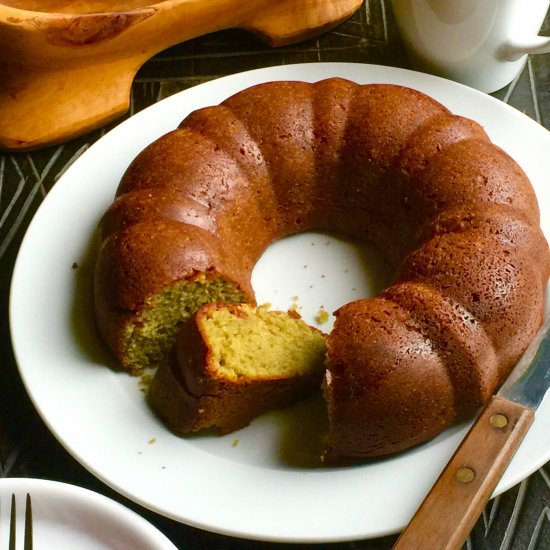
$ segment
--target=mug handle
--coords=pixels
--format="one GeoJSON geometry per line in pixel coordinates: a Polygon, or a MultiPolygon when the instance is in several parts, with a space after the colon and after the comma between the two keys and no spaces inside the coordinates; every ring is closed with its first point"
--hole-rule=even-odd
{"type": "Polygon", "coordinates": [[[540,36],[533,36],[533,37],[512,41],[509,42],[503,46],[501,52],[505,60],[510,61],[516,61],[526,54],[531,54],[546,53],[550,52],[550,37],[540,36]]]}

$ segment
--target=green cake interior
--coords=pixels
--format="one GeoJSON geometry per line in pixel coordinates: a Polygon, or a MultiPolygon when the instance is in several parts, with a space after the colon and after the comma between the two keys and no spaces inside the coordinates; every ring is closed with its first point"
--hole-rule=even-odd
{"type": "Polygon", "coordinates": [[[150,299],[136,321],[128,324],[123,336],[123,347],[125,351],[126,365],[135,371],[157,366],[164,361],[174,341],[180,325],[206,303],[217,302],[232,304],[244,301],[245,297],[235,284],[221,278],[209,279],[202,277],[191,281],[185,280],[174,283],[167,288],[150,299]]]}
{"type": "Polygon", "coordinates": [[[201,317],[201,330],[210,347],[219,375],[231,380],[241,378],[256,379],[291,378],[297,376],[308,375],[313,371],[322,369],[326,350],[326,338],[324,334],[306,324],[303,320],[291,316],[284,312],[270,312],[266,308],[243,305],[238,307],[211,309],[205,317],[201,317]]]}

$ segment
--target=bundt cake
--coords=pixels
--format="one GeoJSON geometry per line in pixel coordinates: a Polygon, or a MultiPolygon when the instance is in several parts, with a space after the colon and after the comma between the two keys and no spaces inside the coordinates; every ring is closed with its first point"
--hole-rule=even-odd
{"type": "Polygon", "coordinates": [[[395,282],[377,298],[360,300],[341,307],[327,343],[327,373],[323,385],[329,418],[325,462],[344,463],[397,452],[432,438],[455,420],[472,414],[500,384],[542,324],[545,286],[550,272],[549,248],[541,231],[536,197],[527,177],[512,158],[491,142],[477,122],[450,113],[444,106],[418,91],[394,85],[359,85],[339,78],[315,82],[272,82],[246,89],[218,105],[193,112],[176,129],[148,146],[130,165],[118,188],[116,200],[100,223],[103,237],[95,275],[96,314],[101,333],[124,367],[134,370],[163,362],[182,322],[205,302],[255,302],[249,278],[255,263],[269,244],[287,235],[306,230],[330,230],[374,244],[395,267],[395,282]]]}
{"type": "Polygon", "coordinates": [[[307,325],[302,319],[289,315],[285,312],[269,311],[263,307],[255,308],[246,304],[234,305],[207,304],[189,319],[178,334],[176,346],[169,361],[160,366],[153,379],[149,393],[151,407],[173,431],[182,435],[208,428],[215,428],[221,435],[248,425],[254,418],[271,409],[288,406],[302,399],[314,390],[319,390],[324,374],[324,363],[326,348],[325,335],[320,331],[307,325]]]}

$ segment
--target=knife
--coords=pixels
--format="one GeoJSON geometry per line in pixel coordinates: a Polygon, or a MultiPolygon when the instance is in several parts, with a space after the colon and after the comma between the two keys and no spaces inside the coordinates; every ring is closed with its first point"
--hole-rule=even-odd
{"type": "Polygon", "coordinates": [[[542,401],[550,384],[550,320],[547,320],[497,394],[492,397],[477,419],[394,546],[394,550],[460,550],[500,479],[534,420],[536,410],[542,401]]]}

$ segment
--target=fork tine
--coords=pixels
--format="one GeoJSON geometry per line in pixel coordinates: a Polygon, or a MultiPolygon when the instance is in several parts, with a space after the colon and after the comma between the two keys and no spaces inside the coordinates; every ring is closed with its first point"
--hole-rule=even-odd
{"type": "Polygon", "coordinates": [[[26,496],[25,521],[24,550],[33,550],[33,529],[32,508],[31,497],[28,492],[26,496]]]}
{"type": "Polygon", "coordinates": [[[9,540],[9,550],[15,550],[16,540],[16,503],[15,494],[12,494],[11,503],[10,521],[9,540]]]}
{"type": "MultiPolygon", "coordinates": [[[[24,544],[24,550],[33,550],[33,531],[32,508],[31,498],[29,493],[27,493],[26,498],[25,514],[24,537],[23,546],[24,544]]],[[[9,550],[16,550],[16,526],[17,522],[16,513],[16,499],[15,494],[12,494],[11,503],[9,537],[9,550]]]]}

